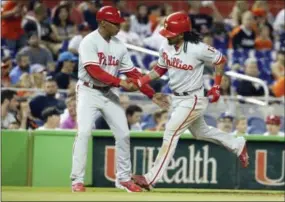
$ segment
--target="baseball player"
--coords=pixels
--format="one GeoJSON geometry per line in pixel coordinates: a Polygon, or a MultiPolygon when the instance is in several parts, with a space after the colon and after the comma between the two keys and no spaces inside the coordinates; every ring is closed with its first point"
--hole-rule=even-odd
{"type": "MultiPolygon", "coordinates": [[[[143,190],[131,180],[130,142],[128,125],[124,110],[119,104],[118,98],[111,89],[113,87],[121,87],[131,92],[138,89],[131,81],[131,79],[137,79],[142,76],[133,65],[129,56],[126,48],[122,42],[114,37],[119,31],[120,25],[124,20],[120,15],[119,9],[109,6],[104,6],[97,12],[96,16],[99,23],[99,28],[86,36],[82,41],[79,47],[79,78],[76,89],[77,97],[77,117],[78,129],[73,148],[73,156],[71,177],[72,183],[72,192],[85,192],[84,181],[87,154],[88,140],[91,135],[91,131],[95,120],[96,114],[99,110],[114,133],[116,149],[116,187],[127,190],[129,192],[140,192],[143,190]],[[117,77],[119,72],[124,73],[130,80],[122,80],[117,77]]],[[[167,105],[167,101],[163,102],[163,95],[159,94],[155,94],[154,90],[148,85],[139,90],[160,106],[167,105]]]]}
{"type": "Polygon", "coordinates": [[[246,146],[246,141],[243,136],[237,138],[229,134],[227,134],[215,128],[210,127],[204,122],[203,114],[207,108],[208,102],[216,102],[220,96],[220,85],[222,77],[224,64],[226,60],[222,54],[214,48],[205,44],[200,41],[199,37],[196,33],[191,31],[191,25],[190,20],[187,14],[183,12],[177,12],[168,16],[165,21],[164,27],[159,33],[167,39],[166,43],[162,44],[157,65],[150,73],[137,80],[137,84],[141,87],[152,80],[157,79],[167,72],[169,75],[169,83],[170,87],[173,92],[172,98],[171,115],[166,125],[162,146],[157,156],[153,167],[144,176],[135,175],[132,177],[135,183],[148,190],[157,182],[164,172],[173,156],[180,136],[188,128],[196,139],[209,141],[223,146],[238,156],[243,167],[248,167],[248,156],[246,146]],[[208,92],[207,97],[204,97],[203,79],[202,79],[204,64],[209,63],[215,66],[215,85],[208,92]]]}

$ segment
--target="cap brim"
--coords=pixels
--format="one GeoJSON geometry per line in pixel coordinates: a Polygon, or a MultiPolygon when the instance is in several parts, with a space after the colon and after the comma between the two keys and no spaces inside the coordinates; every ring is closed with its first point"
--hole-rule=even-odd
{"type": "Polygon", "coordinates": [[[169,31],[164,28],[160,30],[159,33],[163,36],[167,38],[169,38],[177,36],[178,35],[174,33],[169,31]]]}

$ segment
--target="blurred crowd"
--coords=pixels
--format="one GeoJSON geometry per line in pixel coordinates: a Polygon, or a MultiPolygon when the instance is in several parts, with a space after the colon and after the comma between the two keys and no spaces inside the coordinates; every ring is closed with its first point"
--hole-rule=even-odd
{"type": "MultiPolygon", "coordinates": [[[[1,87],[10,89],[1,91],[1,128],[18,129],[76,129],[76,106],[75,89],[77,78],[78,47],[83,37],[97,28],[96,13],[105,3],[99,0],[83,1],[69,1],[63,0],[50,9],[44,1],[38,0],[22,1],[8,0],[1,3],[1,87]]],[[[236,1],[229,16],[223,16],[214,1],[188,1],[188,8],[183,9],[189,13],[193,30],[201,34],[202,41],[214,47],[227,56],[228,61],[225,69],[233,71],[264,80],[270,89],[270,97],[284,97],[285,75],[285,9],[281,8],[274,16],[270,9],[270,1],[256,1],[251,5],[246,1],[236,1]],[[200,12],[201,8],[208,8],[211,12],[204,13],[200,12]]],[[[150,5],[139,3],[134,11],[128,9],[128,2],[123,0],[108,1],[120,10],[126,21],[121,25],[121,29],[117,36],[123,42],[157,51],[164,39],[158,32],[163,25],[165,17],[175,11],[170,2],[160,4],[155,1],[150,5]]],[[[128,96],[121,94],[120,99],[121,103],[125,109],[130,129],[138,131],[142,130],[163,131],[167,120],[168,112],[159,110],[151,114],[145,114],[142,106],[130,105],[128,96]]],[[[222,95],[264,96],[264,91],[261,85],[242,80],[234,80],[224,75],[222,82],[222,95]]],[[[258,132],[247,125],[250,121],[245,117],[226,117],[222,115],[213,125],[225,131],[237,134],[246,134],[250,131],[258,132]]],[[[144,71],[149,71],[156,63],[157,57],[131,50],[129,51],[135,65],[144,71]]],[[[277,134],[277,131],[282,130],[283,117],[270,114],[263,122],[264,129],[258,133],[277,134]]],[[[209,90],[213,82],[214,68],[207,65],[204,70],[204,81],[205,91],[209,90]]],[[[166,80],[160,80],[150,83],[157,92],[171,93],[166,80]]],[[[99,113],[93,129],[109,129],[108,125],[99,113]]],[[[228,102],[223,97],[219,102],[228,102]]]]}

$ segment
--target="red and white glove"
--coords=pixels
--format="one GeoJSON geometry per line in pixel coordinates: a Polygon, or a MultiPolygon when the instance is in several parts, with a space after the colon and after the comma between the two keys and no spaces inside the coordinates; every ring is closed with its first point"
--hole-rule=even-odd
{"type": "Polygon", "coordinates": [[[218,101],[220,97],[220,87],[219,85],[215,85],[207,92],[207,96],[208,98],[210,103],[213,103],[218,101]]]}

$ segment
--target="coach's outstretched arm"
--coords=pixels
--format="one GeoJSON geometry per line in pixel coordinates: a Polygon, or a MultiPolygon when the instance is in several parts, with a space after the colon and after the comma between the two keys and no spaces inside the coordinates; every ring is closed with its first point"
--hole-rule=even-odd
{"type": "Polygon", "coordinates": [[[136,91],[137,89],[136,85],[130,82],[128,82],[124,80],[122,80],[106,72],[102,69],[101,69],[99,65],[91,64],[86,66],[85,67],[85,68],[89,75],[93,78],[100,81],[101,82],[111,86],[117,87],[121,87],[120,86],[129,91],[136,91]]]}

